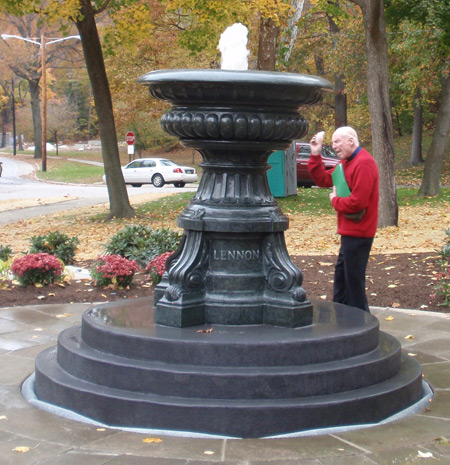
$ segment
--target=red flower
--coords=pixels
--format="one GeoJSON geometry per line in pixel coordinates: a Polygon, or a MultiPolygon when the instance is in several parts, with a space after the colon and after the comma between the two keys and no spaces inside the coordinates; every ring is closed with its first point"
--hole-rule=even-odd
{"type": "Polygon", "coordinates": [[[103,287],[114,283],[120,287],[125,287],[131,284],[135,272],[139,271],[139,267],[136,261],[127,259],[119,255],[107,255],[103,256],[99,256],[91,270],[91,275],[94,279],[97,286],[103,287]]]}
{"type": "Polygon", "coordinates": [[[145,270],[149,275],[152,281],[156,284],[160,282],[162,277],[166,270],[166,265],[168,258],[175,252],[166,252],[151,260],[147,265],[145,270]]]}
{"type": "Polygon", "coordinates": [[[20,258],[15,259],[11,267],[11,270],[22,285],[37,284],[35,283],[47,284],[51,283],[59,279],[63,272],[64,268],[63,264],[56,256],[45,253],[36,253],[34,254],[30,254],[20,258]]]}

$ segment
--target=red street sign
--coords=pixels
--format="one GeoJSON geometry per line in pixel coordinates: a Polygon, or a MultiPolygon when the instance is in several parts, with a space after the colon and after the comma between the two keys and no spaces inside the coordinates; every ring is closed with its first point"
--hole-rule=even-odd
{"type": "Polygon", "coordinates": [[[133,132],[129,131],[130,132],[127,132],[125,140],[128,145],[134,145],[135,141],[135,134],[133,132]]]}

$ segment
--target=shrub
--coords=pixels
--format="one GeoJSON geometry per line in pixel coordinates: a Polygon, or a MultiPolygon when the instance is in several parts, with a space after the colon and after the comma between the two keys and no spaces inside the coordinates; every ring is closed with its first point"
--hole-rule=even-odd
{"type": "Polygon", "coordinates": [[[127,227],[113,235],[105,247],[105,251],[109,254],[117,254],[128,259],[136,261],[141,267],[145,267],[148,262],[162,253],[176,250],[181,240],[181,234],[167,228],[155,229],[141,225],[133,225],[127,227]]]}
{"type": "Polygon", "coordinates": [[[66,264],[72,264],[74,259],[75,251],[79,243],[78,237],[73,237],[69,238],[66,234],[56,231],[48,234],[49,235],[34,236],[30,239],[31,245],[29,253],[38,253],[42,252],[54,255],[60,259],[66,264]]]}
{"type": "Polygon", "coordinates": [[[440,252],[441,259],[440,260],[440,264],[443,270],[437,275],[438,283],[435,288],[437,297],[444,299],[438,304],[444,306],[450,306],[450,229],[445,231],[447,238],[447,242],[443,247],[440,252]]]}
{"type": "Polygon", "coordinates": [[[443,247],[440,252],[440,255],[444,262],[450,259],[450,229],[449,229],[445,231],[445,233],[447,236],[446,243],[443,247]]]}
{"type": "Polygon", "coordinates": [[[11,270],[19,282],[23,286],[38,284],[47,285],[59,280],[60,280],[63,273],[64,267],[63,263],[55,256],[45,253],[36,253],[23,256],[14,260],[11,266],[11,270]]]}
{"type": "Polygon", "coordinates": [[[0,245],[0,260],[5,262],[9,260],[9,259],[12,255],[12,249],[8,246],[4,246],[0,245]]]}
{"type": "Polygon", "coordinates": [[[146,272],[148,273],[151,280],[154,284],[158,284],[161,280],[163,275],[166,270],[166,263],[168,259],[175,252],[166,252],[151,260],[146,267],[146,272]]]}
{"type": "Polygon", "coordinates": [[[136,261],[127,259],[119,255],[106,255],[104,256],[99,256],[93,266],[90,272],[96,286],[101,287],[112,285],[120,288],[124,288],[130,285],[133,279],[135,272],[139,271],[139,267],[136,261]]]}
{"type": "Polygon", "coordinates": [[[6,285],[5,287],[5,282],[8,277],[8,273],[10,269],[10,263],[7,261],[0,260],[0,289],[8,287],[6,285]]]}

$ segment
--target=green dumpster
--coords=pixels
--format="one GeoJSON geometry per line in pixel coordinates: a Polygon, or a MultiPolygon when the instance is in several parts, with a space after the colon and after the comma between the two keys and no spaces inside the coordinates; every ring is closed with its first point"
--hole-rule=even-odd
{"type": "Polygon", "coordinates": [[[268,157],[268,162],[271,167],[267,173],[267,177],[271,193],[275,197],[284,197],[293,195],[297,195],[296,168],[295,147],[293,143],[287,150],[274,152],[268,157]]]}

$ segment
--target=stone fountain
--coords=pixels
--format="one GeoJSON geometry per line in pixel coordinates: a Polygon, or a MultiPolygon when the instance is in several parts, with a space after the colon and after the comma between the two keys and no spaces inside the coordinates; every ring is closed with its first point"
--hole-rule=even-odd
{"type": "Polygon", "coordinates": [[[308,125],[298,112],[300,107],[317,103],[331,87],[329,82],[315,76],[251,71],[203,70],[175,70],[150,72],[138,79],[157,98],[171,102],[172,107],[161,119],[165,130],[201,153],[203,173],[197,193],[177,220],[184,232],[183,239],[152,299],[117,302],[93,307],[84,314],[81,326],[61,332],[57,346],[41,353],[36,359],[35,392],[38,399],[71,410],[108,425],[183,431],[238,437],[262,437],[321,428],[376,423],[418,402],[423,396],[421,367],[415,360],[403,355],[398,340],[380,331],[378,319],[367,313],[341,304],[308,301],[302,285],[302,273],[289,258],[283,236],[289,224],[270,192],[266,176],[270,152],[287,148],[292,140],[306,136],[308,125]]]}

